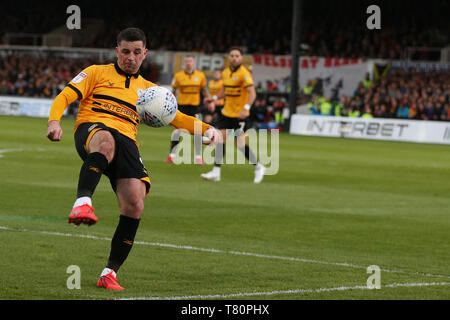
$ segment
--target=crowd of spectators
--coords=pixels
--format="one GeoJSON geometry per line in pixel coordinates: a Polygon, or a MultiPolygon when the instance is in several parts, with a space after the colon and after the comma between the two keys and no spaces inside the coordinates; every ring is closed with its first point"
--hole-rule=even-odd
{"type": "MultiPolygon", "coordinates": [[[[292,1],[266,1],[248,0],[242,3],[219,1],[204,1],[200,0],[184,1],[172,0],[147,2],[138,10],[123,10],[122,6],[103,5],[83,0],[77,2],[81,9],[83,28],[89,19],[99,19],[103,22],[92,37],[81,37],[72,45],[85,47],[106,48],[113,46],[118,32],[122,29],[131,25],[142,28],[148,35],[151,50],[161,49],[179,51],[224,52],[231,46],[241,46],[249,53],[288,54],[291,53],[292,1]]],[[[301,20],[301,44],[305,55],[332,57],[402,58],[407,47],[443,47],[449,44],[450,22],[444,12],[450,12],[450,2],[446,0],[412,2],[405,0],[380,0],[376,2],[381,8],[381,18],[382,24],[380,30],[369,30],[366,26],[367,15],[366,8],[373,3],[362,0],[337,0],[303,1],[301,20]]],[[[24,0],[17,0],[15,10],[10,11],[7,4],[0,4],[0,11],[9,12],[0,22],[0,44],[6,33],[22,32],[33,33],[45,33],[65,25],[68,16],[65,12],[67,5],[64,1],[51,1],[52,12],[61,12],[61,14],[48,14],[47,8],[37,3],[19,5],[24,0]]],[[[424,51],[417,58],[424,59],[431,58],[432,53],[424,51]]]]}
{"type": "Polygon", "coordinates": [[[308,105],[310,113],[315,114],[369,118],[373,117],[382,118],[392,118],[426,120],[433,120],[450,121],[450,72],[427,72],[414,69],[406,70],[398,69],[390,71],[386,77],[377,80],[365,79],[361,81],[353,96],[342,95],[338,101],[332,101],[319,96],[311,97],[308,105]]]}
{"type": "MultiPolygon", "coordinates": [[[[177,10],[173,10],[175,4],[168,0],[164,5],[160,3],[139,15],[126,15],[118,8],[109,10],[110,17],[121,16],[120,23],[115,19],[106,19],[106,23],[95,38],[83,46],[98,47],[110,47],[118,31],[132,22],[144,29],[151,39],[151,49],[182,51],[195,51],[208,53],[217,52],[225,52],[231,46],[242,46],[248,53],[271,54],[291,54],[291,23],[292,2],[264,2],[250,0],[236,8],[234,2],[209,2],[207,14],[197,9],[203,5],[201,0],[176,4],[177,10]]],[[[433,5],[425,4],[429,10],[417,9],[403,1],[385,2],[386,11],[390,9],[391,13],[383,15],[383,27],[379,30],[369,30],[366,26],[366,20],[368,16],[363,1],[357,4],[353,1],[320,1],[304,2],[301,23],[301,42],[304,46],[303,54],[329,57],[401,58],[405,53],[404,49],[408,47],[442,47],[449,43],[450,25],[449,20],[442,13],[445,7],[450,10],[448,2],[435,1],[433,5]],[[438,6],[436,2],[442,2],[442,6],[438,6]]],[[[425,52],[418,58],[427,59],[429,53],[425,52]]]]}
{"type": "MultiPolygon", "coordinates": [[[[9,55],[0,58],[0,95],[13,95],[31,97],[54,98],[65,86],[71,79],[89,65],[101,63],[97,59],[93,58],[66,58],[59,56],[47,56],[39,57],[32,55],[9,55]]],[[[146,60],[143,64],[140,71],[147,79],[157,82],[155,78],[155,67],[146,60]]]]}
{"type": "MultiPolygon", "coordinates": [[[[314,114],[360,117],[398,118],[409,119],[450,121],[450,72],[425,71],[396,69],[390,70],[386,77],[375,80],[368,77],[362,80],[352,96],[341,95],[338,99],[334,100],[317,95],[307,96],[303,95],[304,102],[308,104],[309,113],[314,114]]],[[[0,95],[10,95],[34,97],[54,98],[75,75],[88,65],[100,63],[93,58],[83,58],[77,59],[54,56],[37,57],[30,55],[8,55],[0,59],[0,95]]],[[[287,96],[280,93],[275,90],[271,92],[257,90],[258,96],[252,109],[251,117],[257,128],[281,128],[285,120],[288,107],[287,96]]],[[[141,73],[150,80],[157,82],[157,78],[151,79],[155,74],[155,67],[146,62],[141,69],[141,73]]]]}

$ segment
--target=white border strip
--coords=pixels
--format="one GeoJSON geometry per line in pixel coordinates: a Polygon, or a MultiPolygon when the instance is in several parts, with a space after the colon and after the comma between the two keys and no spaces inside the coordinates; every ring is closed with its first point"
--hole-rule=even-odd
{"type": "MultiPolygon", "coordinates": [[[[366,270],[368,266],[362,266],[348,263],[332,262],[292,257],[281,256],[261,254],[248,252],[232,251],[223,250],[211,248],[203,248],[191,246],[169,244],[153,242],[140,241],[136,241],[133,243],[142,245],[162,247],[207,252],[214,253],[238,255],[255,257],[269,259],[273,259],[306,263],[310,263],[326,265],[331,265],[352,268],[362,269],[366,270]]],[[[87,238],[87,239],[111,241],[111,238],[105,237],[100,237],[92,235],[64,233],[47,231],[34,230],[19,228],[13,228],[6,226],[0,226],[0,230],[8,231],[25,232],[36,233],[50,235],[69,237],[87,238]]],[[[445,278],[450,279],[450,275],[444,275],[416,272],[410,272],[402,270],[386,269],[380,269],[381,271],[391,273],[399,273],[417,276],[423,276],[439,278],[445,278]]]]}
{"type": "MultiPolygon", "coordinates": [[[[360,290],[374,290],[369,288],[366,286],[354,286],[352,287],[342,286],[340,287],[312,289],[298,289],[264,292],[251,292],[245,293],[225,294],[203,295],[182,296],[162,297],[145,297],[123,298],[117,300],[182,300],[205,299],[222,299],[255,296],[271,296],[285,294],[287,295],[292,294],[305,294],[329,292],[339,291],[360,290]]],[[[413,287],[440,286],[450,285],[450,282],[434,282],[430,283],[395,283],[382,286],[388,288],[413,287]]]]}

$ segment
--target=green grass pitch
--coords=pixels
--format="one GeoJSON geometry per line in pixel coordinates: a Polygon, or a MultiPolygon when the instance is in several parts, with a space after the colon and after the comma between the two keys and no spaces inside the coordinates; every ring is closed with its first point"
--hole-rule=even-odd
{"type": "Polygon", "coordinates": [[[119,216],[117,201],[106,177],[102,178],[93,199],[99,221],[96,225],[75,227],[66,221],[73,204],[81,162],[75,150],[73,138],[74,119],[63,119],[63,141],[54,144],[46,138],[46,119],[0,116],[0,299],[114,299],[118,298],[255,299],[450,299],[450,146],[297,136],[280,133],[280,168],[276,175],[266,176],[260,185],[253,185],[253,167],[249,165],[224,165],[220,183],[203,181],[199,176],[212,166],[170,165],[162,161],[167,157],[171,129],[141,127],[138,136],[142,157],[152,181],[152,189],[145,202],[145,209],[133,249],[118,274],[119,283],[126,288],[123,292],[111,292],[96,287],[97,279],[107,260],[110,244],[119,216]],[[368,290],[366,285],[369,274],[366,269],[370,265],[379,265],[381,289],[368,290]],[[72,275],[66,271],[73,264],[81,270],[81,289],[67,289],[67,279],[72,275]]]}

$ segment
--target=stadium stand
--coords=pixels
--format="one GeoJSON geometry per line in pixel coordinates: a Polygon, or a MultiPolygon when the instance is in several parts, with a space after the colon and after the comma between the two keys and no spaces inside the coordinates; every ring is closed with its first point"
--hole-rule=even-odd
{"type": "MultiPolygon", "coordinates": [[[[54,98],[74,76],[87,66],[100,63],[99,59],[91,58],[81,58],[77,59],[60,57],[60,56],[37,57],[24,54],[26,55],[11,55],[0,58],[0,95],[11,95],[54,98]]],[[[141,68],[141,72],[147,79],[151,79],[156,82],[158,77],[158,69],[153,66],[150,62],[145,61],[141,68]]]]}
{"type": "MultiPolygon", "coordinates": [[[[387,76],[375,81],[371,81],[366,87],[362,80],[352,96],[341,95],[340,98],[332,101],[332,108],[325,115],[333,115],[357,117],[403,118],[407,119],[428,120],[443,120],[450,121],[450,72],[420,71],[415,69],[407,70],[398,69],[390,71],[387,76]]],[[[321,95],[315,95],[311,97],[304,97],[309,104],[310,108],[317,111],[309,113],[325,114],[321,112],[322,106],[325,102],[321,95]]]]}
{"type": "MultiPolygon", "coordinates": [[[[132,24],[143,29],[150,37],[150,50],[188,51],[210,53],[225,52],[232,45],[242,46],[248,54],[290,54],[291,21],[282,17],[292,10],[292,1],[269,2],[249,0],[239,6],[239,10],[233,2],[178,1],[148,2],[139,15],[116,6],[104,6],[84,0],[77,3],[82,9],[83,29],[87,29],[83,35],[72,39],[72,47],[110,48],[119,30],[132,24]]],[[[415,3],[413,7],[407,0],[387,1],[377,1],[383,7],[382,30],[369,30],[365,27],[366,9],[371,1],[353,1],[349,0],[333,1],[304,1],[301,31],[302,55],[329,57],[392,59],[404,59],[437,60],[436,51],[418,50],[411,54],[405,49],[413,47],[444,48],[450,44],[450,20],[441,12],[450,12],[450,2],[443,0],[415,3]]],[[[396,70],[389,72],[386,78],[375,81],[368,87],[361,83],[354,95],[337,97],[331,101],[333,115],[350,116],[385,117],[433,120],[450,120],[450,76],[448,72],[443,73],[396,70]]],[[[42,57],[9,55],[0,57],[0,95],[13,95],[54,98],[69,80],[87,65],[103,62],[92,58],[75,59],[54,56],[42,57]]],[[[17,1],[16,9],[0,20],[0,44],[27,45],[42,45],[46,38],[38,36],[56,33],[65,24],[67,1],[49,1],[49,6],[45,8],[36,3],[17,1]],[[48,14],[48,8],[63,14],[48,14]]],[[[259,127],[278,127],[284,118],[283,109],[288,108],[287,101],[276,94],[271,95],[261,91],[277,91],[277,87],[262,89],[257,84],[258,99],[252,116],[259,127]]],[[[154,82],[158,82],[158,68],[146,62],[142,71],[145,77],[154,82]]],[[[311,103],[320,114],[321,97],[314,94],[313,99],[302,97],[304,103],[311,103]]],[[[0,3],[0,12],[8,11],[7,3],[0,3]]]]}
{"type": "MultiPolygon", "coordinates": [[[[74,39],[73,46],[83,47],[110,48],[118,31],[131,24],[141,28],[151,37],[151,49],[158,49],[182,51],[225,52],[231,46],[237,45],[247,49],[247,53],[289,54],[291,50],[291,19],[285,19],[286,13],[292,11],[292,1],[280,1],[276,2],[249,0],[237,8],[233,2],[207,2],[199,0],[187,1],[168,0],[161,2],[147,2],[144,9],[137,16],[133,10],[124,10],[119,6],[102,6],[101,2],[78,1],[78,5],[82,8],[83,29],[87,29],[90,24],[89,34],[74,39]]],[[[364,26],[367,18],[366,9],[370,2],[346,0],[336,1],[316,0],[318,1],[304,1],[301,25],[301,37],[305,55],[311,56],[385,58],[405,58],[407,47],[426,47],[441,48],[449,43],[450,21],[440,12],[450,12],[450,2],[443,0],[426,1],[413,4],[405,0],[389,1],[377,1],[383,8],[383,26],[381,30],[369,30],[364,26]]],[[[37,4],[27,2],[22,6],[18,5],[14,12],[10,12],[0,22],[0,43],[23,44],[41,44],[42,40],[35,37],[39,34],[45,34],[65,25],[67,1],[48,1],[49,5],[44,7],[37,4]],[[61,12],[60,15],[48,14],[48,7],[54,12],[61,12]],[[19,33],[24,36],[14,38],[8,35],[19,33]]],[[[436,52],[420,51],[415,53],[416,58],[426,60],[435,59],[436,52]]],[[[8,13],[8,3],[1,3],[0,11],[8,13]]]]}

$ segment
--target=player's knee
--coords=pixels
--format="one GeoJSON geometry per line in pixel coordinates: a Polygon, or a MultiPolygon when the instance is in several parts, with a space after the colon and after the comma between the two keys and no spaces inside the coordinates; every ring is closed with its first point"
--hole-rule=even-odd
{"type": "Polygon", "coordinates": [[[115,150],[115,142],[113,137],[111,133],[105,130],[101,130],[96,132],[91,140],[89,144],[89,152],[99,152],[103,154],[107,158],[108,162],[111,162],[114,156],[115,150]]]}
{"type": "Polygon", "coordinates": [[[140,218],[142,213],[144,209],[144,200],[137,196],[131,196],[123,206],[122,211],[122,213],[128,216],[135,218],[140,218]]]}
{"type": "Polygon", "coordinates": [[[107,158],[108,162],[111,162],[114,156],[114,143],[110,141],[106,140],[100,143],[97,151],[101,153],[107,158]]]}

